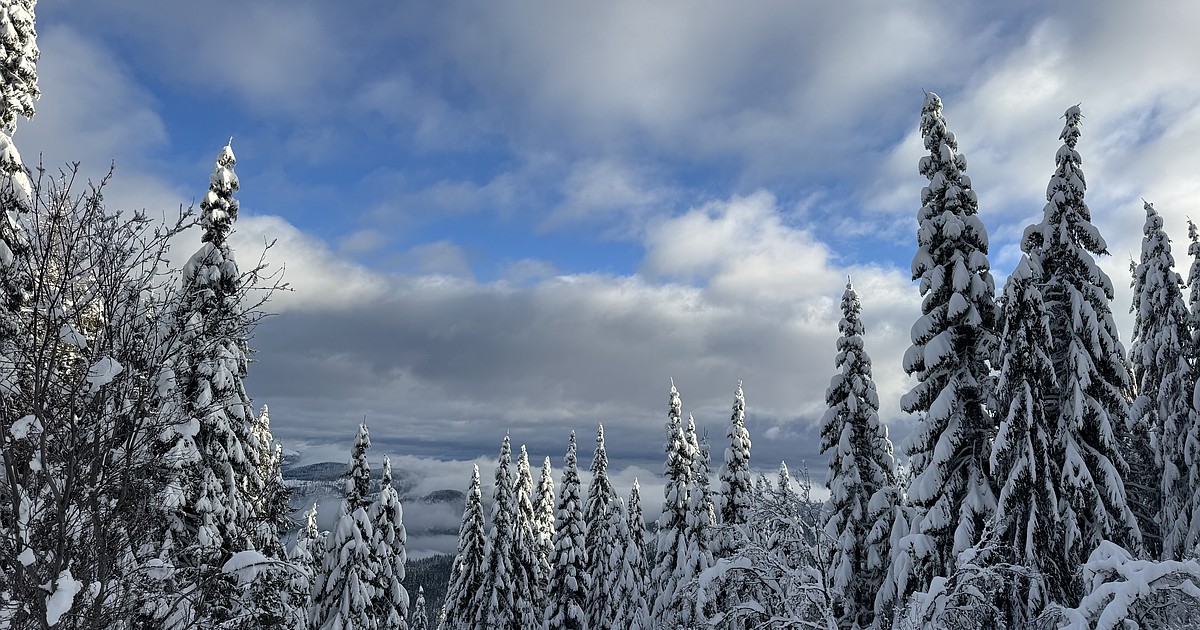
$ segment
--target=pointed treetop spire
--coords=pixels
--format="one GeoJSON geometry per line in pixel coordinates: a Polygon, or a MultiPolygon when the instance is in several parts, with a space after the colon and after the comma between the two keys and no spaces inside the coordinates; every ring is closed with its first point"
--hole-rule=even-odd
{"type": "Polygon", "coordinates": [[[234,170],[236,160],[231,145],[226,145],[217,156],[215,166],[210,178],[210,187],[200,205],[201,211],[200,221],[204,231],[202,241],[222,245],[232,229],[232,224],[237,218],[240,203],[232,196],[239,188],[238,178],[234,170]]]}

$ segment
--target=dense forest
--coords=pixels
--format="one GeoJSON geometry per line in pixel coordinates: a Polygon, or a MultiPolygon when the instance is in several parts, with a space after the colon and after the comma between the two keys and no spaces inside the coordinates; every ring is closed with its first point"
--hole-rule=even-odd
{"type": "Polygon", "coordinates": [[[295,524],[267,407],[255,408],[245,386],[252,335],[273,292],[285,287],[261,260],[242,268],[228,243],[239,213],[236,159],[230,145],[219,150],[203,200],[170,219],[106,209],[102,182],[77,183],[73,166],[53,173],[25,164],[12,139],[18,121],[34,116],[38,91],[34,0],[0,0],[0,423],[0,629],[59,628],[565,629],[798,628],[1186,628],[1200,626],[1200,232],[1191,224],[1188,277],[1178,272],[1162,219],[1148,201],[1141,258],[1130,263],[1135,325],[1127,352],[1113,322],[1113,281],[1095,262],[1108,251],[1085,202],[1080,107],[1067,108],[1041,220],[1024,230],[1021,259],[998,292],[990,267],[988,235],[963,155],[936,94],[927,93],[918,122],[925,149],[912,276],[924,301],[901,366],[915,384],[900,403],[918,424],[898,453],[882,423],[859,299],[849,280],[841,299],[840,335],[820,429],[829,501],[813,501],[813,481],[782,466],[774,478],[754,471],[742,384],[735,388],[726,440],[714,456],[672,382],[667,396],[662,501],[611,484],[603,426],[597,432],[585,488],[573,432],[557,473],[548,457],[536,475],[525,448],[502,438],[487,515],[478,466],[469,480],[458,544],[446,584],[429,582],[444,559],[407,560],[403,510],[387,457],[374,492],[365,424],[351,442],[344,496],[330,532],[319,529],[315,505],[295,524]],[[166,253],[198,231],[194,254],[177,269],[166,253]]]}

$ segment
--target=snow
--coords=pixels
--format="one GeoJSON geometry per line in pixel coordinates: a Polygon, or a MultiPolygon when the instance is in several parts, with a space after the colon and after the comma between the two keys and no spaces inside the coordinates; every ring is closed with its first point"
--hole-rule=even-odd
{"type": "Polygon", "coordinates": [[[62,616],[68,612],[73,603],[75,596],[83,588],[83,583],[73,578],[69,570],[63,570],[58,576],[57,587],[47,600],[46,605],[46,623],[52,627],[58,624],[62,616]]]}
{"type": "Polygon", "coordinates": [[[253,582],[261,571],[268,567],[272,561],[260,552],[253,550],[246,550],[235,553],[225,564],[222,568],[222,572],[237,575],[240,584],[244,585],[253,582]]]}
{"type": "Polygon", "coordinates": [[[20,563],[24,566],[30,566],[37,560],[32,549],[27,547],[17,558],[20,563]]]}
{"type": "Polygon", "coordinates": [[[10,428],[9,432],[14,438],[19,440],[27,437],[31,429],[38,431],[42,430],[42,426],[35,416],[28,415],[13,423],[10,428]]]}
{"type": "Polygon", "coordinates": [[[89,346],[82,334],[69,323],[63,325],[59,332],[59,339],[65,343],[81,349],[85,349],[89,346]]]}
{"type": "Polygon", "coordinates": [[[89,368],[86,381],[90,384],[92,392],[96,392],[102,387],[112,382],[124,369],[122,365],[114,359],[106,357],[99,360],[89,368]]]}

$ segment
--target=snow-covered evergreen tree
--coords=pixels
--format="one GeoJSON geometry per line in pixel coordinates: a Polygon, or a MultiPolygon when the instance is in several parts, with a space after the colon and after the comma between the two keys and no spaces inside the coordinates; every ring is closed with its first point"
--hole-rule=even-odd
{"type": "Polygon", "coordinates": [[[1128,395],[1131,390],[1130,374],[1109,305],[1113,297],[1112,283],[1092,257],[1107,253],[1106,243],[1093,224],[1084,198],[1086,186],[1077,149],[1081,112],[1076,105],[1068,109],[1060,138],[1064,143],[1055,156],[1056,169],[1049,182],[1043,220],[1026,228],[1021,246],[1042,273],[1041,293],[1049,316],[1054,345],[1049,353],[1057,380],[1056,391],[1045,398],[1046,412],[1063,436],[1065,457],[1058,479],[1058,510],[1065,537],[1064,566],[1080,566],[1102,540],[1111,540],[1132,550],[1140,550],[1141,540],[1138,524],[1128,505],[1124,481],[1128,470],[1119,439],[1128,437],[1128,395]]]}
{"type": "Polygon", "coordinates": [[[607,589],[610,594],[607,624],[598,627],[624,628],[630,630],[650,630],[650,622],[647,583],[646,533],[640,503],[640,486],[635,478],[628,503],[619,500],[618,508],[612,512],[611,527],[618,546],[610,558],[609,583],[607,589]]]}
{"type": "Polygon", "coordinates": [[[1064,540],[1057,510],[1058,492],[1057,479],[1063,457],[1063,442],[1054,417],[1048,414],[1045,402],[1056,390],[1055,370],[1048,352],[1053,347],[1049,317],[1039,289],[1042,280],[1039,268],[1024,255],[1006,283],[1003,300],[1002,364],[994,402],[1001,423],[991,453],[991,466],[997,486],[998,503],[988,542],[994,544],[994,557],[985,559],[990,565],[1007,564],[1026,567],[1040,577],[1010,582],[1005,588],[999,610],[1010,627],[1026,627],[1048,601],[1065,601],[1071,592],[1070,579],[1076,567],[1065,564],[1062,555],[1047,551],[1063,549],[1064,540]]]}
{"type": "Polygon", "coordinates": [[[29,279],[22,276],[19,258],[26,256],[29,240],[26,223],[20,216],[29,210],[32,202],[31,185],[23,163],[11,137],[18,117],[31,118],[34,114],[34,102],[40,94],[37,82],[36,63],[39,56],[34,25],[34,0],[0,0],[0,402],[4,402],[5,426],[9,426],[25,415],[25,411],[7,404],[16,389],[16,350],[14,341],[19,333],[18,319],[29,279]]]}
{"type": "Polygon", "coordinates": [[[745,425],[745,400],[740,380],[735,391],[729,430],[727,436],[730,445],[725,452],[725,459],[718,475],[721,483],[719,520],[721,524],[734,525],[744,524],[750,503],[753,486],[749,463],[751,450],[751,439],[745,425]]]}
{"type": "Polygon", "coordinates": [[[540,625],[542,613],[545,609],[544,592],[544,576],[539,573],[543,570],[539,556],[539,543],[532,500],[534,492],[529,459],[526,447],[522,444],[518,458],[516,479],[513,496],[514,502],[513,512],[516,519],[516,542],[514,560],[514,596],[518,598],[517,606],[522,616],[518,621],[522,627],[532,628],[540,625]]]}
{"type": "Polygon", "coordinates": [[[1175,270],[1170,241],[1163,228],[1163,219],[1147,201],[1144,205],[1146,215],[1140,263],[1134,269],[1132,310],[1135,314],[1135,325],[1130,352],[1130,362],[1138,394],[1130,408],[1133,444],[1141,446],[1130,457],[1130,475],[1126,480],[1131,506],[1138,517],[1147,551],[1153,554],[1160,546],[1162,559],[1182,559],[1189,528],[1192,489],[1188,485],[1185,452],[1193,406],[1190,397],[1195,380],[1188,358],[1191,348],[1190,318],[1183,294],[1183,280],[1175,270]]]}
{"type": "Polygon", "coordinates": [[[609,561],[618,543],[611,529],[611,512],[616,498],[607,473],[608,461],[604,443],[604,430],[601,424],[597,432],[595,451],[591,466],[591,479],[585,506],[586,537],[585,546],[588,551],[588,562],[586,566],[587,591],[590,595],[588,602],[589,625],[594,628],[602,627],[606,622],[611,592],[604,587],[609,583],[609,561]]]}
{"type": "Polygon", "coordinates": [[[657,540],[650,585],[654,596],[652,619],[657,626],[665,629],[694,622],[694,604],[679,597],[680,589],[695,576],[687,572],[693,561],[687,556],[694,548],[689,539],[688,514],[689,494],[692,484],[692,460],[694,456],[683,428],[681,416],[681,400],[677,388],[672,383],[669,401],[666,449],[664,501],[662,513],[658,522],[657,540]]]}
{"type": "Polygon", "coordinates": [[[299,605],[306,611],[310,610],[315,581],[322,568],[326,547],[328,532],[321,532],[317,525],[318,504],[314,503],[305,514],[304,524],[297,533],[297,538],[288,557],[293,567],[290,590],[299,605]]]}
{"type": "Polygon", "coordinates": [[[553,541],[556,530],[555,521],[555,511],[556,497],[550,457],[545,457],[534,503],[534,525],[536,532],[535,549],[540,569],[537,575],[539,580],[538,585],[544,599],[550,572],[550,559],[553,554],[554,545],[553,541]]]}
{"type": "Polygon", "coordinates": [[[691,477],[688,489],[687,526],[685,531],[688,548],[686,556],[688,563],[683,572],[686,577],[678,583],[683,586],[713,565],[712,540],[716,516],[710,490],[710,469],[709,464],[710,452],[706,442],[698,440],[694,418],[690,414],[685,434],[693,455],[691,465],[691,477]]]}
{"type": "Polygon", "coordinates": [[[589,553],[585,545],[586,527],[581,494],[581,482],[578,474],[575,435],[572,431],[563,466],[561,489],[557,506],[558,513],[547,595],[547,606],[542,630],[588,630],[590,626],[586,609],[588,598],[585,574],[589,553]]]}
{"type": "Polygon", "coordinates": [[[1200,407],[1200,338],[1200,231],[1190,219],[1188,223],[1190,244],[1188,253],[1192,260],[1188,276],[1189,298],[1189,329],[1191,340],[1188,346],[1188,356],[1194,368],[1190,374],[1191,382],[1192,402],[1189,414],[1189,427],[1187,437],[1184,443],[1184,461],[1187,478],[1186,485],[1191,491],[1189,502],[1190,510],[1187,514],[1188,524],[1184,546],[1184,550],[1195,550],[1200,548],[1200,407]]]}
{"type": "Polygon", "coordinates": [[[380,625],[376,611],[377,593],[376,585],[382,570],[374,542],[376,538],[367,495],[369,488],[369,470],[365,452],[370,446],[369,432],[364,424],[360,424],[352,448],[346,484],[346,498],[343,502],[335,528],[327,540],[327,547],[322,568],[314,585],[310,625],[315,630],[371,630],[388,626],[380,625]]]}
{"type": "Polygon", "coordinates": [[[827,411],[822,421],[821,449],[830,456],[827,485],[831,493],[823,526],[825,537],[830,543],[827,560],[827,580],[836,600],[840,627],[868,627],[874,618],[874,601],[884,577],[885,568],[877,560],[888,557],[888,549],[880,549],[882,540],[871,541],[869,535],[879,514],[871,510],[875,493],[895,487],[896,481],[892,445],[878,415],[878,397],[872,375],[871,359],[865,351],[862,336],[865,331],[860,315],[861,305],[857,295],[848,281],[841,303],[842,314],[835,365],[839,372],[833,376],[826,394],[827,411]]]}
{"type": "MultiPolygon", "coordinates": [[[[259,474],[263,484],[260,489],[261,495],[252,499],[262,507],[262,513],[256,525],[254,547],[274,558],[282,558],[284,554],[281,535],[291,528],[289,500],[290,492],[283,479],[282,470],[282,447],[275,441],[270,425],[269,406],[263,405],[260,412],[251,421],[249,446],[256,452],[259,474]]],[[[247,485],[246,492],[253,490],[247,485]]]]}
{"type": "Polygon", "coordinates": [[[391,460],[385,456],[383,466],[381,489],[375,501],[371,504],[369,513],[374,531],[372,542],[378,567],[373,585],[375,592],[372,604],[380,628],[399,630],[408,630],[409,595],[403,585],[407,555],[405,547],[407,536],[403,520],[403,511],[398,494],[393,484],[391,460]]]}
{"type": "Polygon", "coordinates": [[[458,541],[458,551],[452,567],[443,610],[443,620],[439,626],[443,630],[476,630],[481,605],[480,594],[484,589],[485,576],[484,571],[487,549],[484,527],[483,507],[478,466],[474,466],[470,485],[467,493],[463,518],[458,541]]]}
{"type": "Polygon", "coordinates": [[[479,627],[501,629],[515,627],[521,615],[517,608],[518,602],[529,605],[528,599],[523,599],[515,590],[515,575],[514,560],[517,555],[517,528],[512,471],[510,438],[506,435],[502,443],[496,469],[492,508],[491,527],[488,537],[487,556],[484,566],[484,581],[480,595],[482,604],[476,623],[479,627]]]}
{"type": "Polygon", "coordinates": [[[409,625],[409,630],[432,630],[430,627],[427,613],[426,604],[423,588],[419,586],[411,622],[409,625]]]}
{"type": "Polygon", "coordinates": [[[781,461],[777,474],[777,478],[774,490],[778,495],[787,495],[793,493],[792,482],[792,476],[788,467],[785,461],[781,461]]]}
{"type": "MultiPolygon", "coordinates": [[[[259,530],[269,516],[264,501],[267,486],[252,433],[254,413],[243,383],[247,371],[249,328],[253,323],[242,302],[245,279],[240,273],[227,239],[238,214],[236,162],[231,146],[226,146],[217,156],[208,191],[200,204],[201,246],[183,269],[182,303],[175,314],[182,344],[174,371],[182,399],[176,423],[160,436],[170,447],[164,458],[177,471],[163,502],[170,534],[163,543],[169,562],[181,570],[175,577],[198,585],[203,595],[197,598],[199,616],[213,623],[227,622],[239,614],[238,589],[233,578],[218,571],[235,553],[254,548],[257,541],[270,538],[270,533],[259,530]]],[[[273,555],[279,549],[259,550],[273,555]]]]}
{"type": "Polygon", "coordinates": [[[34,7],[37,0],[2,0],[0,4],[0,87],[0,129],[10,136],[18,117],[31,118],[35,115],[34,101],[40,96],[36,66],[40,53],[36,43],[36,37],[34,7]]]}
{"type": "Polygon", "coordinates": [[[346,501],[350,512],[359,508],[369,508],[371,502],[369,498],[370,490],[370,469],[366,453],[371,446],[369,431],[365,424],[360,424],[357,431],[351,452],[345,484],[346,501]]]}
{"type": "Polygon", "coordinates": [[[920,421],[905,444],[914,475],[908,497],[917,511],[908,542],[899,553],[912,553],[914,575],[907,580],[909,587],[923,590],[934,576],[951,574],[958,554],[977,543],[996,502],[989,485],[988,456],[995,425],[986,407],[990,375],[988,360],[996,348],[994,286],[988,262],[988,234],[978,214],[977,200],[954,134],[947,129],[939,96],[928,93],[922,111],[920,129],[928,155],[920,159],[919,170],[930,182],[921,192],[922,207],[918,212],[917,250],[912,262],[912,278],[921,282],[922,314],[911,330],[912,344],[904,356],[904,369],[919,381],[900,401],[904,411],[918,414],[920,421]]]}
{"type": "MultiPolygon", "coordinates": [[[[22,324],[22,315],[33,280],[28,272],[31,240],[29,213],[33,205],[31,185],[24,165],[12,139],[17,117],[31,118],[34,114],[34,101],[38,96],[36,64],[39,55],[34,24],[33,0],[0,0],[0,430],[5,432],[30,415],[32,409],[23,399],[20,372],[21,360],[18,341],[22,336],[28,337],[28,327],[22,324]]],[[[9,541],[22,536],[12,527],[21,501],[16,498],[25,485],[12,479],[7,489],[0,485],[0,574],[16,571],[9,562],[25,551],[9,541]]],[[[0,582],[0,599],[17,598],[11,584],[0,582]]],[[[14,446],[6,443],[6,451],[14,446]]]]}

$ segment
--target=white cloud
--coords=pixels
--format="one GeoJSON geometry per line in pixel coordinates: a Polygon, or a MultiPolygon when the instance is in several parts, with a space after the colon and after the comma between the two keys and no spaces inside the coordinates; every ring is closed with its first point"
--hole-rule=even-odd
{"type": "Polygon", "coordinates": [[[439,274],[469,278],[473,276],[468,254],[464,249],[448,241],[443,240],[435,242],[417,245],[393,257],[392,261],[396,268],[407,273],[425,275],[439,274]]]}
{"type": "Polygon", "coordinates": [[[597,160],[578,163],[573,166],[561,185],[562,201],[542,224],[544,230],[572,224],[605,225],[616,223],[618,232],[612,235],[628,238],[640,235],[648,218],[670,212],[677,193],[664,185],[656,183],[651,173],[613,160],[597,160]]]}

